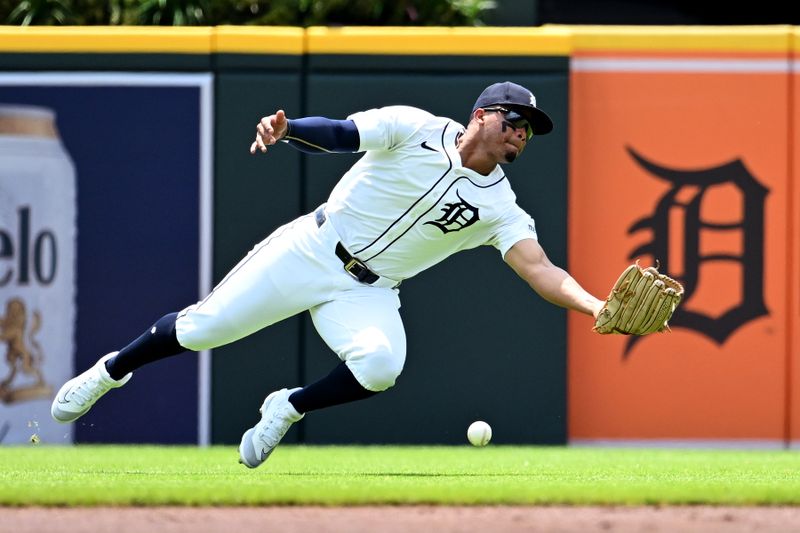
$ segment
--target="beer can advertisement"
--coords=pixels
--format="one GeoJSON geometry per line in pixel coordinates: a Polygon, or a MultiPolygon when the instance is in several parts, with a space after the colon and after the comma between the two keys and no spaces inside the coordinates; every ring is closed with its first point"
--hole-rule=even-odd
{"type": "Polygon", "coordinates": [[[16,443],[43,438],[51,442],[70,435],[70,428],[56,428],[45,417],[55,387],[71,375],[75,314],[75,277],[76,199],[74,166],[56,133],[54,111],[45,108],[15,105],[0,105],[0,240],[0,302],[3,346],[6,351],[4,375],[0,383],[0,402],[11,411],[9,420],[4,420],[0,429],[4,441],[16,443]]]}
{"type": "Polygon", "coordinates": [[[210,215],[202,210],[201,190],[210,178],[210,157],[200,146],[209,142],[210,76],[182,74],[2,73],[0,77],[0,340],[0,445],[48,445],[81,442],[158,442],[165,433],[175,442],[197,442],[198,378],[178,380],[178,376],[198,376],[197,358],[185,358],[133,381],[124,401],[113,396],[73,424],[59,424],[51,418],[50,407],[61,384],[91,366],[102,355],[121,348],[118,343],[141,333],[163,309],[178,308],[198,298],[203,260],[201,228],[210,215]]]}

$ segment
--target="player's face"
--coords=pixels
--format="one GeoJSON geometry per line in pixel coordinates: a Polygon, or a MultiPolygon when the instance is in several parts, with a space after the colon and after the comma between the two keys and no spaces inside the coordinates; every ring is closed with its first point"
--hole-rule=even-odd
{"type": "Polygon", "coordinates": [[[499,106],[486,107],[484,111],[488,112],[487,118],[492,115],[495,120],[489,119],[488,123],[492,129],[493,137],[503,146],[500,150],[502,153],[502,161],[509,163],[513,162],[522,152],[533,134],[532,129],[527,120],[515,112],[499,106]]]}

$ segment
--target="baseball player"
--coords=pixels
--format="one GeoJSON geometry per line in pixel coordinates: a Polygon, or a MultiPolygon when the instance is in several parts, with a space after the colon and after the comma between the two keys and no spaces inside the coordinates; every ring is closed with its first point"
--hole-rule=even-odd
{"type": "Polygon", "coordinates": [[[250,153],[265,152],[279,140],[308,153],[366,153],[340,179],[325,204],[279,228],[252,249],[203,300],[176,313],[167,314],[126,347],[103,356],[93,367],[63,385],[53,401],[51,413],[58,422],[72,422],[87,412],[101,395],[128,382],[137,367],[187,350],[200,351],[230,343],[302,311],[309,311],[319,334],[342,362],[325,377],[307,386],[271,392],[261,404],[261,420],[243,434],[239,448],[240,462],[253,469],[265,461],[292,425],[310,411],[370,397],[393,386],[404,365],[407,341],[399,312],[399,284],[457,252],[483,245],[495,246],[507,264],[542,297],[555,304],[596,317],[604,303],[585,291],[566,271],[552,264],[539,244],[533,219],[519,205],[501,165],[512,163],[536,136],[549,133],[554,125],[528,89],[509,81],[488,86],[476,100],[467,126],[413,107],[394,106],[354,113],[345,120],[312,117],[288,119],[282,110],[260,120],[250,153]]]}

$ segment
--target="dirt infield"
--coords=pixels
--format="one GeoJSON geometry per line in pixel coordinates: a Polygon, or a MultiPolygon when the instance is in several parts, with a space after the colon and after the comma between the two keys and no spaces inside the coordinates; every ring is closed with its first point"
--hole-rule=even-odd
{"type": "Polygon", "coordinates": [[[0,533],[40,533],[44,531],[108,533],[176,533],[180,532],[205,533],[215,532],[234,533],[246,531],[293,533],[397,533],[434,531],[438,533],[467,532],[612,532],[617,533],[640,532],[700,533],[781,532],[800,531],[800,508],[778,507],[727,508],[723,507],[511,507],[380,506],[376,507],[325,507],[197,508],[175,507],[127,508],[0,508],[0,533]]]}

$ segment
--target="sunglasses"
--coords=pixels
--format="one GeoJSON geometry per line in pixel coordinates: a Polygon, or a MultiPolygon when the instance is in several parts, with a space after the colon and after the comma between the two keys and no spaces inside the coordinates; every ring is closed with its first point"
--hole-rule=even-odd
{"type": "Polygon", "coordinates": [[[493,107],[489,107],[483,108],[484,111],[493,112],[498,112],[504,115],[505,122],[516,129],[523,128],[526,130],[526,140],[529,141],[533,136],[533,131],[529,121],[514,111],[498,106],[493,107]]]}

